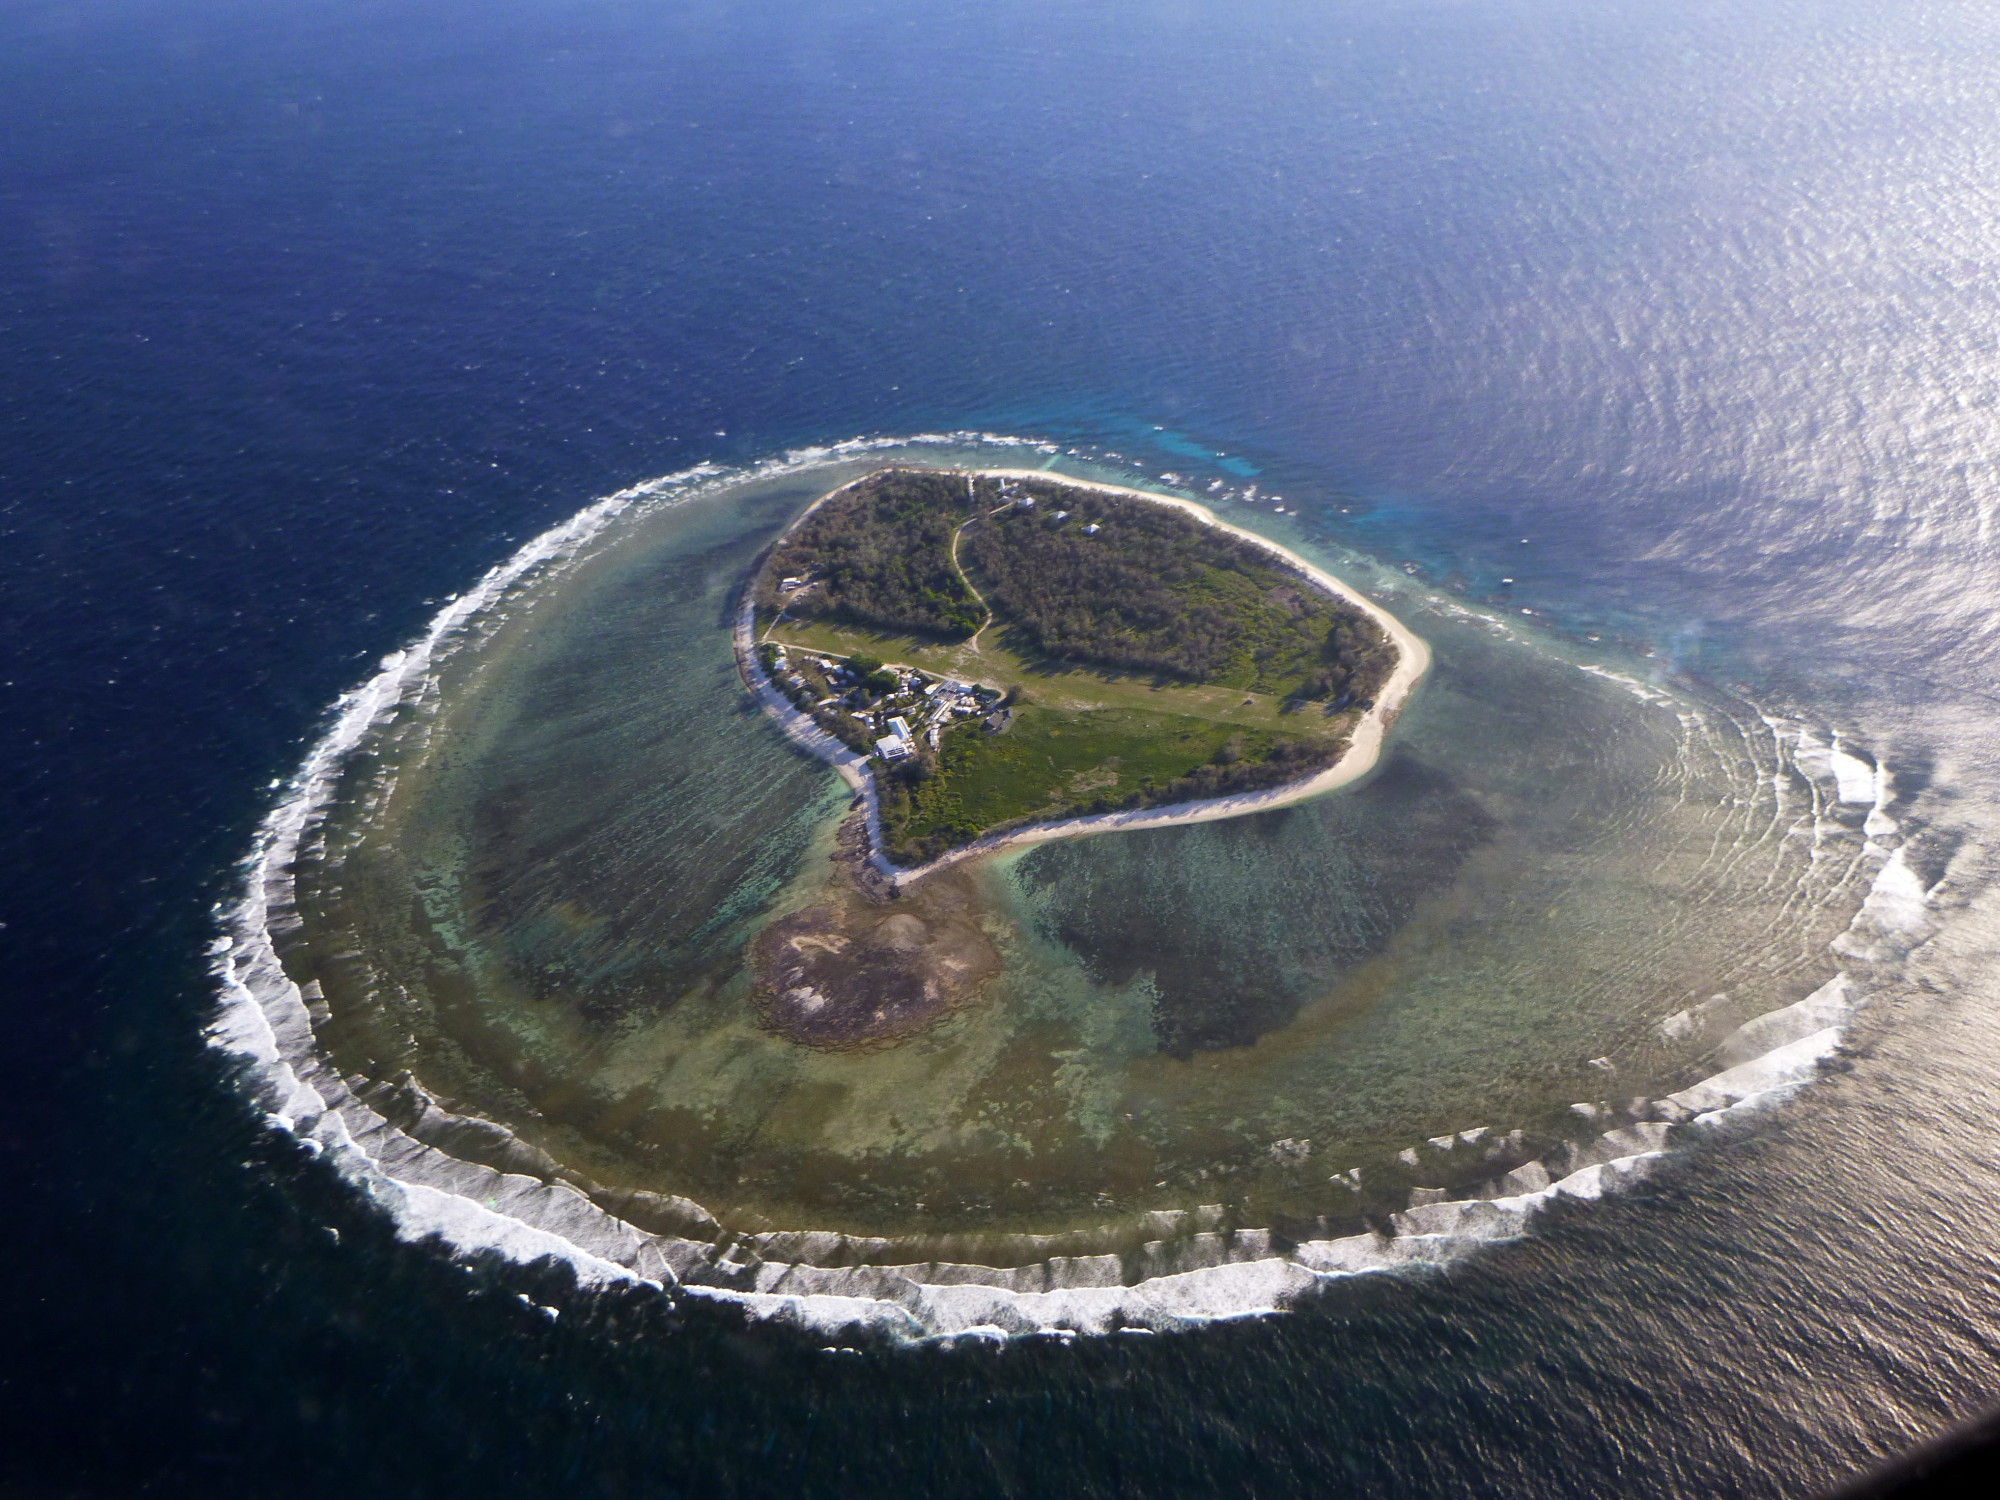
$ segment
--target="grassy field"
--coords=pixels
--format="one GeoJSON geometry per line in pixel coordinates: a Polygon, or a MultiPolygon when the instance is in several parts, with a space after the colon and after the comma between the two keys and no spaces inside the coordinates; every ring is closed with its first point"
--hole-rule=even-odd
{"type": "Polygon", "coordinates": [[[1317,704],[1300,712],[1285,712],[1281,698],[1217,684],[1193,684],[1036,662],[1009,649],[1006,632],[985,632],[976,649],[967,643],[943,643],[914,636],[819,622],[801,624],[789,621],[767,637],[774,642],[843,657],[860,654],[968,682],[1021,690],[1035,704],[1049,708],[1079,711],[1118,709],[1171,716],[1182,715],[1239,728],[1297,733],[1324,724],[1317,704]]]}
{"type": "Polygon", "coordinates": [[[890,857],[909,866],[1008,825],[1229,794],[1281,784],[1332,762],[1386,671],[1387,640],[1370,621],[1316,591],[1251,547],[1208,530],[1176,511],[1046,481],[891,470],[810,516],[764,562],[755,598],[761,640],[808,656],[859,658],[997,690],[1013,712],[1002,719],[986,697],[974,717],[938,718],[953,698],[931,699],[922,683],[845,677],[791,688],[805,709],[861,749],[882,748],[874,766],[890,857]],[[917,731],[908,750],[891,738],[898,715],[917,731]]]}
{"type": "Polygon", "coordinates": [[[1175,714],[1113,709],[1077,712],[1028,705],[1018,709],[1004,733],[989,733],[976,724],[957,727],[943,738],[937,775],[918,784],[896,784],[884,806],[892,844],[913,853],[940,836],[948,847],[1004,824],[1115,809],[1134,795],[1153,796],[1198,767],[1211,764],[1227,746],[1246,759],[1259,759],[1278,738],[1269,731],[1242,731],[1227,724],[1175,714]]]}
{"type": "Polygon", "coordinates": [[[899,864],[914,865],[1001,827],[1235,790],[1231,785],[1203,786],[1201,779],[1254,774],[1271,754],[1299,756],[1300,771],[1330,760],[1358,717],[1358,709],[1330,715],[1320,703],[1286,706],[1278,697],[1214,684],[1192,684],[1032,662],[988,633],[976,647],[850,626],[788,623],[767,638],[801,651],[840,657],[861,655],[1015,693],[1015,708],[1004,731],[990,732],[977,720],[950,728],[922,774],[909,765],[877,768],[888,853],[899,864]]]}

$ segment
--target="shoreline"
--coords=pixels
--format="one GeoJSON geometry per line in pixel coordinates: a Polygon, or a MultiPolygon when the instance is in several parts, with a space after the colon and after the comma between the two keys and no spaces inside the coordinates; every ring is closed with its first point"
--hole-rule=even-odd
{"type": "MultiPolygon", "coordinates": [[[[1805,1000],[1751,1017],[1733,1035],[1765,1051],[1668,1096],[1698,1113],[1660,1136],[1623,1125],[1583,1142],[1587,1166],[1572,1158],[1547,1187],[1512,1197],[1427,1203],[1390,1215],[1390,1230],[1287,1244],[1254,1227],[1224,1232],[1208,1205],[1141,1220],[1143,1232],[1179,1254],[1148,1261],[1128,1284],[1111,1224],[1022,1235],[1021,1253],[989,1266],[985,1252],[951,1259],[926,1235],[877,1239],[831,1230],[726,1232],[691,1201],[643,1190],[613,1190],[457,1157],[377,1113],[319,1047],[325,999],[287,973],[279,955],[300,939],[293,861],[330,801],[348,758],[403,707],[423,701],[434,665],[457,648],[458,634],[542,562],[570,560],[622,506],[603,501],[533,539],[438,611],[425,631],[334,702],[334,721],[308,749],[289,787],[260,823],[209,951],[217,1006],[200,1033],[263,1123],[325,1160],[347,1190],[384,1210],[398,1240],[464,1263],[495,1254],[518,1266],[555,1256],[589,1288],[618,1284],[733,1305],[749,1318],[842,1338],[862,1324],[899,1344],[1113,1336],[1121,1329],[1166,1332],[1286,1312],[1316,1289],[1351,1276],[1433,1266],[1529,1232],[1543,1207],[1564,1199],[1587,1202],[1625,1187],[1664,1155],[1715,1130],[1737,1130],[1808,1085],[1840,1044],[1849,1013],[1868,1002],[1868,968],[1928,939],[1932,893],[1895,849],[1834,949],[1839,973],[1805,1000]],[[665,1228],[663,1208],[686,1222],[665,1228]]],[[[1827,751],[1825,728],[1787,725],[1785,763],[1837,801],[1841,768],[1827,751]]],[[[1895,832],[1884,810],[1895,797],[1886,764],[1874,776],[1871,838],[1895,832]]],[[[509,1130],[504,1121],[447,1113],[415,1082],[427,1119],[509,1130]]]]}
{"type": "MultiPolygon", "coordinates": [[[[840,743],[784,698],[764,671],[755,651],[754,594],[747,579],[733,634],[738,671],[747,688],[791,740],[834,768],[865,801],[869,864],[899,888],[939,869],[1013,848],[1063,838],[1217,821],[1283,807],[1329,792],[1356,780],[1376,767],[1388,732],[1432,660],[1427,644],[1394,615],[1353,588],[1268,538],[1224,521],[1198,502],[1123,486],[1073,478],[1049,470],[995,469],[961,471],[1012,480],[1041,480],[1179,508],[1203,524],[1250,543],[1323,592],[1364,613],[1382,629],[1398,652],[1396,665],[1375,702],[1356,725],[1339,760],[1311,776],[1278,787],[1182,803],[1049,821],[985,835],[918,866],[898,866],[886,856],[875,778],[867,769],[868,758],[840,743]]],[[[826,501],[862,482],[859,478],[820,497],[786,528],[786,536],[826,501]]]]}

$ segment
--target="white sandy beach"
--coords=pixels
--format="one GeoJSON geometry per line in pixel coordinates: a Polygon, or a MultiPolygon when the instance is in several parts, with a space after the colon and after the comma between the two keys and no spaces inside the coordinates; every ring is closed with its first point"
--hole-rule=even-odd
{"type": "MultiPolygon", "coordinates": [[[[871,862],[889,879],[901,885],[958,862],[1052,839],[1207,822],[1275,809],[1329,792],[1366,774],[1377,764],[1387,732],[1431,662],[1429,646],[1381,606],[1288,550],[1255,533],[1226,523],[1198,502],[1126,487],[1083,480],[1046,470],[982,469],[977,474],[1011,480],[1042,480],[1180,508],[1203,523],[1255,545],[1328,594],[1365,613],[1383,629],[1397,649],[1397,664],[1375,703],[1356,726],[1340,759],[1315,775],[1287,785],[1223,797],[1040,823],[990,835],[918,867],[898,867],[884,853],[874,778],[866,771],[866,758],[840,744],[789,703],[765,675],[754,648],[754,600],[747,590],[736,622],[735,645],[739,671],[764,708],[794,740],[834,766],[866,799],[871,862]]],[[[851,486],[842,486],[811,506],[803,516],[851,486]]]]}

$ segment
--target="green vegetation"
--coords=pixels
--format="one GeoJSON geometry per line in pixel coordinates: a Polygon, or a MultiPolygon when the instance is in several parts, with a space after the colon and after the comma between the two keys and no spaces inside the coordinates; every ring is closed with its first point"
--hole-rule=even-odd
{"type": "Polygon", "coordinates": [[[966,526],[960,558],[996,616],[1019,638],[1015,649],[1061,661],[1089,663],[1312,700],[1368,695],[1393,666],[1393,650],[1374,622],[1312,588],[1251,544],[1208,527],[1171,507],[1047,483],[1025,482],[1014,492],[1034,505],[1015,503],[966,526]]]}
{"type": "Polygon", "coordinates": [[[968,637],[985,622],[985,611],[969,591],[950,555],[952,534],[974,509],[973,489],[965,475],[891,469],[872,476],[821,505],[779,544],[759,576],[757,601],[762,608],[784,607],[791,616],[920,631],[948,638],[968,637]],[[803,586],[786,590],[787,578],[799,580],[803,586]]]}
{"type": "Polygon", "coordinates": [[[980,836],[1013,825],[1232,794],[1279,784],[1333,762],[1345,741],[1333,734],[1286,735],[1176,714],[1118,709],[1069,711],[1025,705],[1014,710],[1001,731],[976,721],[945,732],[937,756],[912,759],[878,777],[890,857],[902,864],[919,863],[980,836]]]}
{"type": "Polygon", "coordinates": [[[790,651],[782,644],[768,641],[759,647],[759,658],[768,677],[793,706],[854,751],[870,754],[884,729],[881,721],[895,713],[913,711],[916,701],[905,685],[911,674],[890,670],[873,657],[843,653],[828,656],[790,651]]]}
{"type": "Polygon", "coordinates": [[[845,664],[847,669],[861,686],[876,694],[892,692],[898,684],[895,674],[886,669],[884,663],[878,658],[862,654],[852,654],[847,657],[845,664]]]}
{"type": "Polygon", "coordinates": [[[853,748],[875,755],[888,855],[912,865],[1009,825],[1244,792],[1285,783],[1332,763],[1395,663],[1394,649],[1372,619],[1315,588],[1266,552],[1173,508],[1039,478],[1001,481],[994,476],[886,470],[822,504],[776,547],[755,582],[765,664],[792,702],[853,748]]]}

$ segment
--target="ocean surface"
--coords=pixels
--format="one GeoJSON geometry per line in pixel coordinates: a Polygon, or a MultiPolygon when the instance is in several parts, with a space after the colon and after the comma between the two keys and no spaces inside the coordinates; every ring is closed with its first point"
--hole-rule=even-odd
{"type": "Polygon", "coordinates": [[[0,18],[0,823],[10,1269],[0,1367],[0,1477],[30,1493],[1812,1494],[2000,1400],[2000,727],[1999,224],[2000,24],[1980,5],[1529,3],[936,7],[22,3],[0,18]],[[928,1071],[887,1053],[898,1116],[823,1104],[839,1080],[727,1029],[732,946],[809,881],[841,802],[730,689],[725,600],[740,567],[824,481],[898,451],[1036,463],[1191,494],[1369,588],[1433,642],[1439,665],[1371,782],[1268,818],[1051,845],[1002,863],[983,895],[1012,942],[1001,998],[942,1030],[928,1071]],[[1555,1198],[1502,1238],[1333,1269],[1284,1298],[1215,1293],[1127,1332],[845,1328],[819,1310],[605,1274],[523,1210],[415,1221],[409,1188],[369,1178],[270,1098],[270,1069],[223,1048],[255,916],[245,881],[324,768],[325,847],[379,884],[322,879],[312,919],[417,966],[422,926],[479,975],[435,1033],[336,1003],[320,1038],[352,1076],[412,1080],[629,1190],[681,1192],[775,1228],[1006,1237],[1240,1197],[1291,1244],[1353,1239],[1329,1171],[1446,1130],[1519,1127],[1686,1088],[1710,1068],[1701,1031],[1837,989],[1839,1034],[1762,1107],[1677,1135],[1611,1192],[1555,1198]],[[1017,1192],[1005,1135],[966,1128],[966,1091],[1037,1101],[1006,1129],[1091,1142],[1017,1192]],[[644,1156],[647,1083],[675,1060],[710,1132],[666,1165],[644,1156]],[[697,999],[636,1020],[633,993],[699,979],[697,999]],[[353,694],[417,693],[374,727],[353,694]],[[916,1180],[982,1186],[917,1209],[916,1180]]]}

